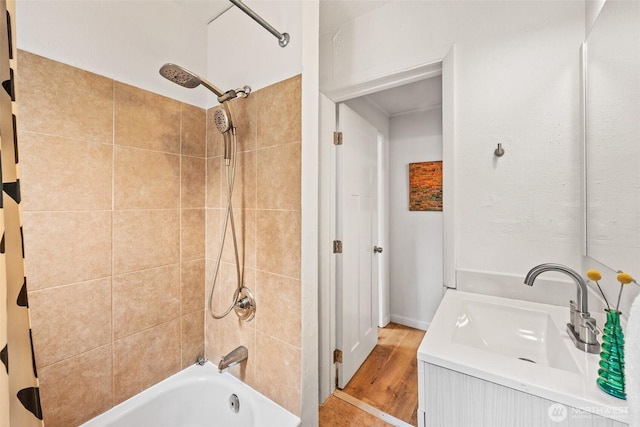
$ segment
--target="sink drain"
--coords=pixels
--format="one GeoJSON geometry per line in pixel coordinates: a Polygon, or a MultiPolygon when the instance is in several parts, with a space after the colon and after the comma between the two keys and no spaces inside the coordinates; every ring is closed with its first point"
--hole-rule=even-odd
{"type": "Polygon", "coordinates": [[[537,363],[533,360],[527,358],[521,357],[517,358],[520,360],[521,360],[532,363],[536,364],[534,363],[537,363]]]}

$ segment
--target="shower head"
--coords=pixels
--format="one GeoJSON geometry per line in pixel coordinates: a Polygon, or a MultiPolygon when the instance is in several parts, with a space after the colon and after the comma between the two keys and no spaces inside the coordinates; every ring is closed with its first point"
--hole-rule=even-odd
{"type": "Polygon", "coordinates": [[[200,77],[190,71],[179,66],[174,64],[167,63],[162,66],[159,71],[162,76],[171,81],[184,87],[189,88],[194,88],[200,85],[201,81],[200,77]]]}
{"type": "Polygon", "coordinates": [[[186,88],[194,88],[200,85],[202,85],[213,92],[219,98],[224,97],[225,94],[216,86],[192,72],[180,66],[171,63],[167,63],[162,66],[159,71],[160,74],[167,79],[186,88]]]}
{"type": "Polygon", "coordinates": [[[214,116],[214,122],[217,129],[222,133],[226,132],[232,127],[230,117],[226,109],[227,108],[220,108],[215,111],[214,116]]]}

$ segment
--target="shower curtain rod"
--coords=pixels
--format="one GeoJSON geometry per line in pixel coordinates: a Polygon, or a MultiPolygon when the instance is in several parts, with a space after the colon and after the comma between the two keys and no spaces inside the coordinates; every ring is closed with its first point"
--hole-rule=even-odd
{"type": "Polygon", "coordinates": [[[289,33],[281,33],[279,32],[267,22],[258,15],[250,8],[244,4],[241,0],[231,0],[229,1],[239,8],[259,24],[275,36],[279,40],[279,44],[282,48],[288,45],[290,38],[289,33]]]}

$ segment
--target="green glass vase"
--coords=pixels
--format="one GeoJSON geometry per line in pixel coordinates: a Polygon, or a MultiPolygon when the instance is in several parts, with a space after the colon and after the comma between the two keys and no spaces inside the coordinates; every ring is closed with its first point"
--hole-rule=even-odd
{"type": "Polygon", "coordinates": [[[615,397],[626,400],[624,369],[624,337],[620,321],[621,312],[611,309],[605,310],[607,318],[604,328],[603,333],[598,374],[597,384],[601,390],[615,397]]]}

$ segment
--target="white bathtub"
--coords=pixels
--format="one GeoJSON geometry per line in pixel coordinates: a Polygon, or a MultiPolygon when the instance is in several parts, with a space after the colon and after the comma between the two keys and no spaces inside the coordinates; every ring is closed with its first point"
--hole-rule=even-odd
{"type": "Polygon", "coordinates": [[[228,373],[219,373],[217,367],[208,361],[204,366],[193,365],[157,384],[82,425],[81,427],[139,427],[143,426],[164,427],[228,427],[232,426],[245,427],[271,426],[286,427],[301,427],[301,420],[289,412],[228,373]],[[236,414],[230,407],[230,395],[236,395],[239,402],[239,409],[236,414]]]}

